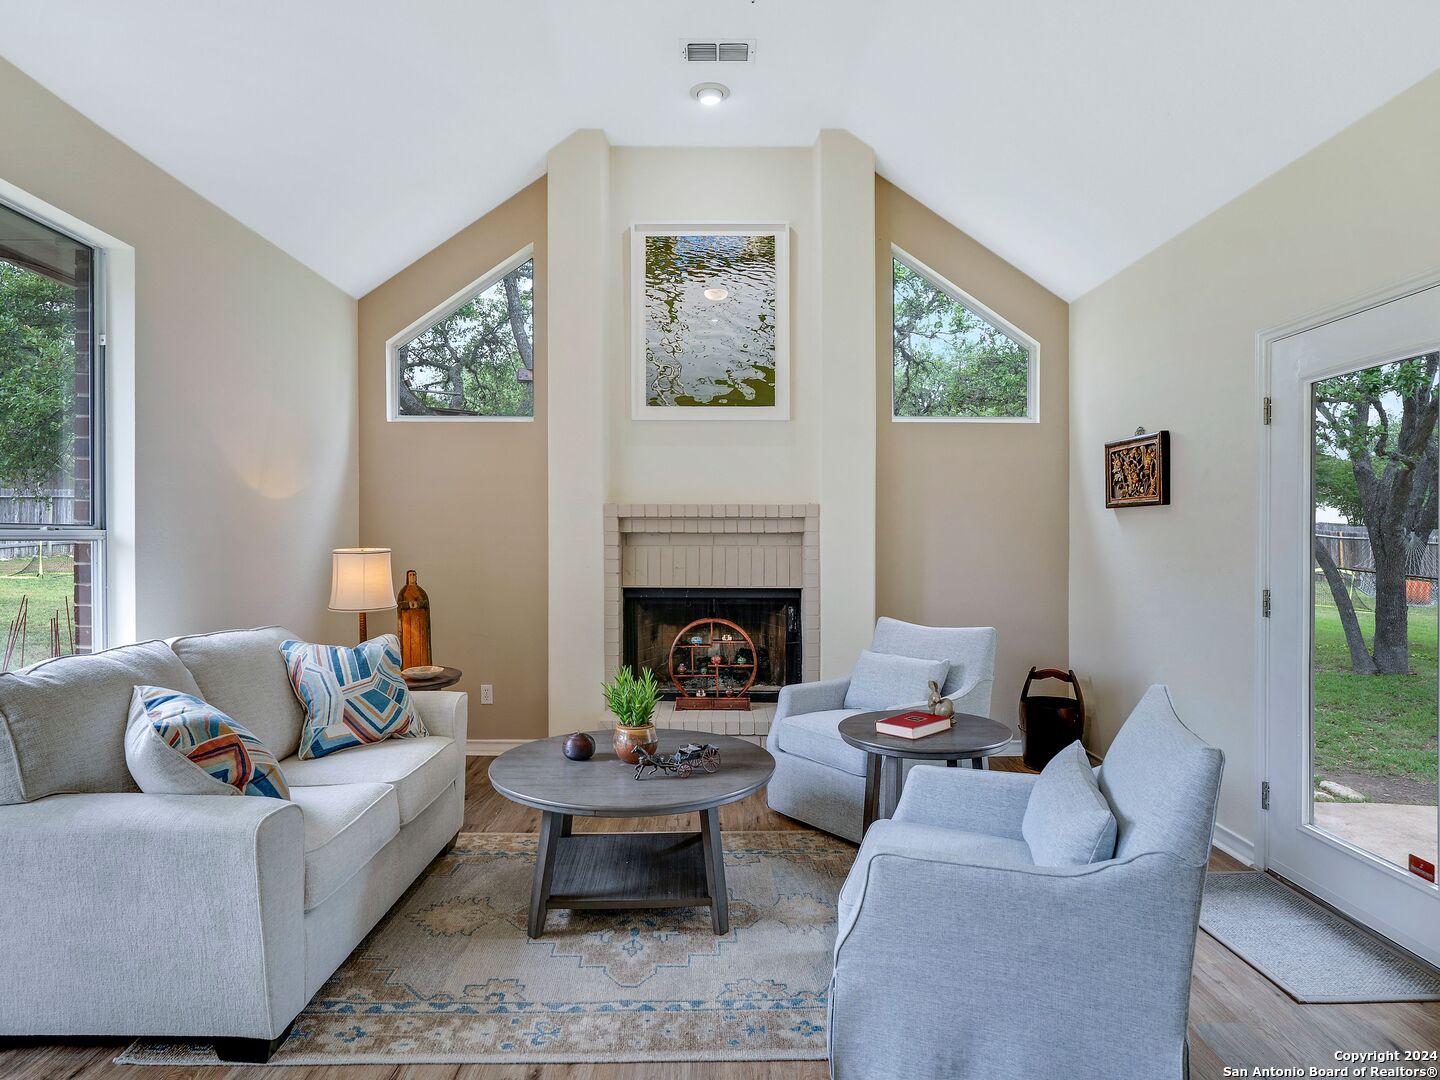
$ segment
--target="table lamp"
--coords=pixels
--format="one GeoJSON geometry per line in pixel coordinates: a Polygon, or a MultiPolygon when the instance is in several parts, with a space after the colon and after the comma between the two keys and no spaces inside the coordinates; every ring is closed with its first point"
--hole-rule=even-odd
{"type": "Polygon", "coordinates": [[[366,612],[393,609],[397,607],[391,568],[391,548],[342,548],[332,550],[332,590],[329,605],[330,611],[359,613],[359,639],[362,643],[368,639],[366,612]]]}

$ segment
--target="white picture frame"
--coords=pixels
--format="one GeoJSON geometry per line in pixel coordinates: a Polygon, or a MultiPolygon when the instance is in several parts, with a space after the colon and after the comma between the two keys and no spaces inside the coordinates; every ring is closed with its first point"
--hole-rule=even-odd
{"type": "MultiPolygon", "coordinates": [[[[788,223],[665,223],[661,224],[635,224],[631,226],[630,300],[629,304],[632,420],[663,420],[734,421],[750,420],[789,421],[791,376],[790,363],[790,280],[788,223]],[[654,237],[771,237],[774,241],[774,265],[773,404],[687,404],[660,403],[652,399],[650,382],[651,366],[647,348],[647,334],[653,329],[647,322],[647,291],[646,260],[647,241],[654,237]]],[[[712,302],[722,303],[731,297],[712,302]]]]}

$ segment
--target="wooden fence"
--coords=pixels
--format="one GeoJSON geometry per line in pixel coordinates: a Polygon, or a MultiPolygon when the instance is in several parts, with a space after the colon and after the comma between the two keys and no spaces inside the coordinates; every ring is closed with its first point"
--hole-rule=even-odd
{"type": "MultiPolygon", "coordinates": [[[[1372,597],[1375,591],[1374,576],[1375,563],[1370,538],[1365,527],[1330,523],[1323,523],[1315,526],[1315,539],[1327,548],[1338,568],[1351,574],[1354,587],[1372,597]]],[[[1406,558],[1407,598],[1410,604],[1424,606],[1434,603],[1437,598],[1437,580],[1440,576],[1440,532],[1432,532],[1424,549],[1412,550],[1406,558]]]]}
{"type": "MultiPolygon", "coordinates": [[[[40,525],[73,522],[75,498],[73,490],[54,489],[39,496],[0,488],[0,525],[40,525]]],[[[0,559],[22,558],[36,554],[37,540],[27,540],[18,542],[0,541],[0,559]]],[[[45,556],[72,554],[72,545],[68,543],[43,541],[45,556]]]]}

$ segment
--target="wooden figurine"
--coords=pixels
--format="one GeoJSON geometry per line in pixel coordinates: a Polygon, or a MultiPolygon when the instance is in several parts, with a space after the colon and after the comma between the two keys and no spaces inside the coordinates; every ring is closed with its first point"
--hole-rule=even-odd
{"type": "Polygon", "coordinates": [[[954,711],[954,705],[952,701],[941,694],[939,685],[936,681],[932,680],[928,682],[930,692],[927,711],[934,715],[953,719],[954,711]]]}
{"type": "Polygon", "coordinates": [[[430,614],[430,606],[427,593],[418,585],[416,570],[407,570],[405,584],[397,595],[397,612],[398,634],[400,640],[402,668],[432,665],[430,614]]]}

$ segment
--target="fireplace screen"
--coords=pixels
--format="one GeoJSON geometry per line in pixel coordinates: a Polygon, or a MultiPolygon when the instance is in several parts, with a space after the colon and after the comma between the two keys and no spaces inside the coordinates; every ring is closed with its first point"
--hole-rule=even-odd
{"type": "Polygon", "coordinates": [[[800,590],[783,589],[626,588],[622,599],[622,663],[639,670],[652,669],[668,700],[678,696],[668,670],[671,648],[679,631],[697,619],[720,618],[735,623],[747,633],[755,645],[756,678],[748,694],[752,701],[775,701],[781,686],[801,681],[801,653],[800,590]]]}

